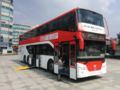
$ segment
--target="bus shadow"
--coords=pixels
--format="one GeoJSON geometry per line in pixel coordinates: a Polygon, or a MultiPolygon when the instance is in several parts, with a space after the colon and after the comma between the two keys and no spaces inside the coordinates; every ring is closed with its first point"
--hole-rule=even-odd
{"type": "MultiPolygon", "coordinates": [[[[99,79],[103,77],[100,76],[94,76],[83,78],[82,78],[75,80],[69,78],[69,76],[63,75],[61,75],[61,77],[63,81],[61,81],[68,84],[71,83],[80,83],[89,81],[99,79]]],[[[42,75],[42,76],[52,80],[57,81],[57,74],[53,74],[48,71],[48,70],[41,68],[31,68],[33,69],[28,69],[40,75],[42,75]]],[[[28,66],[28,64],[26,64],[21,61],[15,60],[10,60],[13,61],[13,62],[18,64],[21,65],[21,67],[24,66],[28,66]]],[[[20,67],[15,67],[18,68],[20,67]]],[[[26,70],[28,70],[27,68],[26,70]]]]}
{"type": "Polygon", "coordinates": [[[62,76],[62,78],[66,80],[65,82],[70,83],[68,82],[73,83],[81,83],[94,80],[102,78],[101,76],[93,76],[82,78],[80,78],[76,80],[70,79],[69,76],[64,76],[66,75],[62,76]]]}

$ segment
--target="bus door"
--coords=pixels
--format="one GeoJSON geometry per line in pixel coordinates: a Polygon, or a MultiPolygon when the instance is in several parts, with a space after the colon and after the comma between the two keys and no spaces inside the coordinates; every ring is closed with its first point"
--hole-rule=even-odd
{"type": "Polygon", "coordinates": [[[69,46],[69,61],[70,71],[70,75],[68,76],[72,79],[76,79],[75,80],[77,79],[76,73],[77,75],[76,68],[76,42],[74,41],[70,41],[69,46]]]}
{"type": "Polygon", "coordinates": [[[59,57],[58,59],[59,53],[59,43],[55,43],[54,46],[54,73],[58,74],[58,61],[59,57]]]}

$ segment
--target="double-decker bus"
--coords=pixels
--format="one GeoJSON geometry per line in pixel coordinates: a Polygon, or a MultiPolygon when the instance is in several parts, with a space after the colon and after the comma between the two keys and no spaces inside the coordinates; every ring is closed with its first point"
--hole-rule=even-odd
{"type": "Polygon", "coordinates": [[[20,60],[30,65],[41,68],[48,69],[50,72],[58,74],[58,56],[60,55],[62,56],[62,60],[65,61],[64,67],[63,70],[63,74],[69,75],[68,76],[72,79],[76,80],[79,78],[102,74],[106,73],[105,49],[106,36],[104,24],[102,15],[96,12],[89,10],[81,8],[76,8],[74,9],[69,11],[45,23],[36,27],[33,29],[19,36],[19,45],[18,54],[19,60],[20,60]]]}

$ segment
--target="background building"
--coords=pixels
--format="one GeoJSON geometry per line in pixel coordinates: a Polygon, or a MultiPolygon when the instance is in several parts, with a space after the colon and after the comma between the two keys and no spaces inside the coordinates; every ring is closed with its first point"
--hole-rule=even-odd
{"type": "Polygon", "coordinates": [[[7,53],[9,53],[10,48],[11,50],[12,42],[12,33],[13,19],[13,0],[0,0],[0,51],[3,51],[1,50],[6,49],[7,53]]]}
{"type": "Polygon", "coordinates": [[[13,24],[13,31],[12,44],[14,51],[17,51],[19,38],[19,35],[22,34],[27,31],[31,29],[31,26],[27,25],[17,24],[13,24]]]}

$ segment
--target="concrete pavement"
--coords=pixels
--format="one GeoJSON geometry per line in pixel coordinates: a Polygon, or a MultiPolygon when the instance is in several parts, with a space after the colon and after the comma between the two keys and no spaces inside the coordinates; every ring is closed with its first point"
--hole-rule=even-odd
{"type": "Polygon", "coordinates": [[[107,73],[103,75],[94,76],[86,78],[80,79],[79,79],[76,81],[69,79],[69,77],[67,76],[62,75],[62,82],[58,82],[57,80],[57,76],[56,74],[52,74],[47,71],[47,70],[35,68],[36,69],[30,69],[26,70],[16,71],[13,69],[15,68],[23,66],[27,66],[27,64],[25,64],[19,61],[17,55],[12,55],[14,56],[0,56],[0,90],[65,90],[63,89],[70,90],[120,90],[120,60],[114,59],[106,59],[107,63],[107,73]]]}

